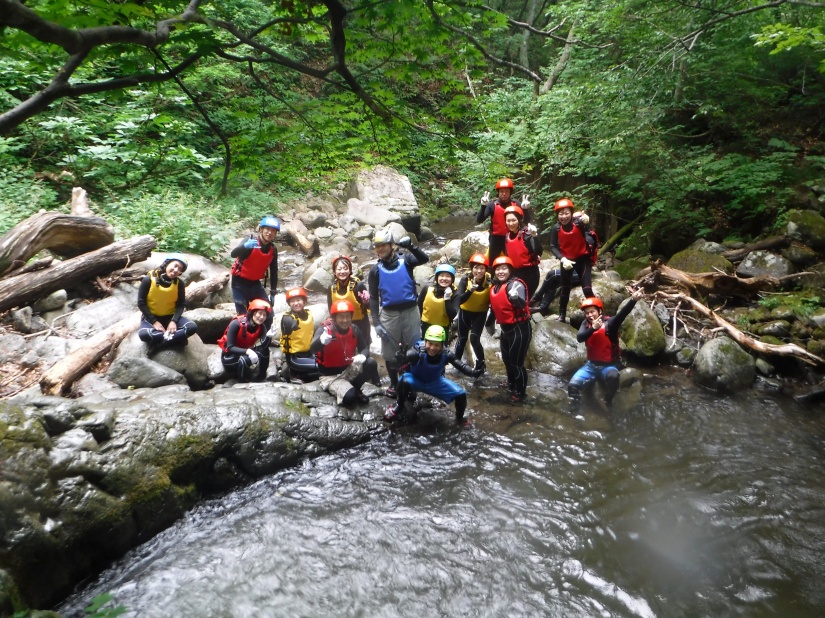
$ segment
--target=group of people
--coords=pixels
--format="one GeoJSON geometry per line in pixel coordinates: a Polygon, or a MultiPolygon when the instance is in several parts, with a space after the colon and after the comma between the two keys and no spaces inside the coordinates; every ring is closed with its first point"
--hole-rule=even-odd
{"type": "MultiPolygon", "coordinates": [[[[587,215],[575,211],[572,199],[559,199],[554,206],[558,221],[550,232],[550,252],[560,260],[561,268],[550,271],[539,289],[542,246],[531,220],[528,196],[519,203],[512,199],[513,181],[505,178],[496,183],[497,199],[485,195],[476,220],[490,219],[489,256],[477,252],[468,261],[469,272],[456,284],[456,269],[448,264],[437,264],[433,282],[417,291],[413,268],[429,261],[428,255],[407,236],[396,240],[388,229],[377,229],[372,240],[377,260],[364,283],[355,276],[351,258],[341,254],[332,261],[333,282],[325,294],[330,317],[318,325],[307,306],[308,296],[302,286],[286,290],[287,310],[280,321],[280,344],[284,357],[281,378],[302,383],[316,380],[344,406],[370,401],[361,388],[367,381],[379,385],[378,363],[370,356],[371,326],[379,338],[389,380],[386,395],[395,399],[384,415],[389,422],[404,416],[405,404],[421,392],[454,405],[456,422],[465,423],[467,391],[444,375],[447,363],[469,377],[479,378],[487,370],[480,331],[500,325],[500,352],[506,371],[505,386],[513,403],[525,401],[528,375],[524,365],[532,335],[531,306],[544,314],[560,289],[559,320],[564,322],[572,284],[583,285],[585,319],[576,338],[586,344],[588,361],[569,382],[568,392],[572,405],[577,407],[582,389],[595,379],[604,382],[608,404],[618,388],[619,328],[641,294],[638,290],[615,317],[604,316],[602,302],[592,294],[591,275],[597,240],[589,229],[587,215]],[[452,323],[457,324],[455,349],[447,348],[452,323]],[[462,360],[469,342],[475,362],[472,366],[462,360]]],[[[278,278],[276,238],[281,222],[274,216],[264,216],[256,232],[232,250],[231,287],[237,314],[219,341],[224,367],[240,381],[265,381],[274,331],[272,309],[278,278]]],[[[185,344],[198,325],[182,316],[186,294],[180,276],[187,268],[185,257],[174,253],[141,281],[137,303],[143,315],[139,336],[154,349],[185,344]]]]}

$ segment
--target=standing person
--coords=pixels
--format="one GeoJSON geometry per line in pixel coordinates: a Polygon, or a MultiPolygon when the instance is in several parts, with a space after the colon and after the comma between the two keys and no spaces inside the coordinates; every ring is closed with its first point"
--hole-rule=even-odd
{"type": "Polygon", "coordinates": [[[467,402],[466,391],[460,386],[443,375],[446,364],[450,363],[467,376],[476,377],[481,376],[481,370],[472,368],[456,357],[454,353],[446,348],[446,331],[442,326],[435,325],[428,327],[423,340],[408,349],[403,362],[404,372],[398,383],[396,403],[390,406],[385,413],[385,420],[390,421],[397,420],[402,411],[402,407],[413,393],[422,392],[437,398],[448,404],[455,400],[455,418],[457,423],[463,424],[467,402]]]}
{"type": "Polygon", "coordinates": [[[490,294],[490,303],[496,321],[501,327],[500,348],[507,375],[507,381],[501,385],[508,387],[513,403],[522,403],[526,398],[526,390],[528,375],[524,364],[532,336],[532,330],[526,284],[512,275],[514,271],[511,258],[501,255],[493,263],[494,282],[490,294]]]}
{"type": "Polygon", "coordinates": [[[252,235],[232,250],[230,254],[235,260],[231,268],[231,288],[237,313],[244,313],[250,301],[254,299],[267,300],[271,305],[277,290],[278,276],[278,253],[274,241],[280,228],[280,222],[275,216],[264,216],[259,224],[257,235],[252,235]],[[269,280],[269,294],[266,293],[265,284],[269,280]]]}
{"type": "MultiPolygon", "coordinates": [[[[514,182],[508,178],[502,178],[496,183],[495,188],[499,197],[493,201],[489,200],[490,195],[487,191],[481,199],[481,207],[477,215],[477,223],[483,223],[487,218],[491,218],[488,255],[491,262],[505,251],[505,239],[507,232],[507,227],[505,223],[504,211],[509,205],[521,206],[523,210],[529,208],[529,201],[525,195],[522,205],[511,199],[514,188],[514,182]]],[[[529,223],[529,209],[524,221],[529,223]]]]}
{"type": "Polygon", "coordinates": [[[528,297],[532,298],[538,287],[540,279],[539,263],[541,259],[542,247],[539,237],[531,232],[524,224],[524,211],[518,206],[512,205],[505,208],[505,222],[508,232],[505,238],[505,254],[512,259],[514,270],[514,276],[524,281],[528,290],[528,297]]]}
{"type": "MultiPolygon", "coordinates": [[[[549,306],[555,298],[561,283],[561,279],[563,270],[559,267],[548,271],[542,284],[534,296],[530,296],[530,304],[531,308],[535,306],[537,310],[542,316],[546,316],[549,312],[549,306]]],[[[581,280],[577,272],[574,269],[572,272],[571,287],[577,287],[581,284],[581,280]]]]}
{"type": "Polygon", "coordinates": [[[486,257],[479,253],[471,256],[469,260],[471,272],[459,281],[457,293],[459,305],[455,354],[457,358],[462,359],[468,340],[472,348],[475,361],[475,369],[483,373],[486,369],[484,350],[481,344],[481,332],[487,318],[490,305],[490,293],[491,279],[487,269],[488,262],[486,257]]]}
{"type": "Polygon", "coordinates": [[[138,335],[141,340],[149,344],[151,351],[171,345],[186,345],[189,337],[197,332],[197,323],[181,316],[185,308],[185,283],[180,279],[180,275],[187,270],[187,262],[182,254],[169,254],[158,268],[149,272],[143,277],[138,292],[137,305],[142,315],[138,335]]]}
{"type": "Polygon", "coordinates": [[[456,289],[453,284],[455,280],[455,268],[448,264],[440,264],[436,266],[434,275],[435,285],[425,285],[421,290],[418,296],[418,306],[421,316],[421,337],[431,325],[438,325],[443,327],[447,333],[447,337],[449,340],[449,327],[458,312],[456,289]]]}
{"type": "Polygon", "coordinates": [[[314,318],[306,306],[308,300],[306,291],[301,286],[287,290],[286,297],[290,310],[283,314],[281,322],[281,334],[280,345],[284,355],[288,379],[294,378],[304,382],[316,381],[319,377],[315,355],[309,350],[315,330],[314,318]]]}
{"type": "Polygon", "coordinates": [[[619,336],[621,325],[644,293],[640,288],[632,292],[630,300],[622,307],[614,317],[603,316],[603,302],[595,296],[586,298],[580,306],[586,316],[577,334],[577,342],[586,344],[587,362],[573,376],[568,386],[568,392],[572,411],[578,410],[582,389],[595,380],[601,380],[605,386],[605,402],[609,407],[619,387],[620,350],[619,343],[619,336]]]}
{"type": "Polygon", "coordinates": [[[385,361],[391,385],[386,392],[387,396],[395,397],[398,380],[398,369],[395,359],[400,347],[405,349],[420,339],[420,314],[417,303],[416,285],[413,274],[414,267],[426,263],[429,258],[425,252],[412,244],[411,239],[407,235],[398,241],[397,246],[408,249],[409,253],[397,251],[393,245],[392,233],[386,229],[378,229],[374,236],[374,251],[379,259],[369,272],[368,285],[371,318],[377,334],[381,339],[382,355],[385,361]]]}
{"type": "Polygon", "coordinates": [[[352,320],[366,340],[367,348],[372,342],[369,315],[369,292],[366,285],[358,278],[353,275],[353,267],[351,259],[344,255],[340,255],[332,260],[332,268],[334,280],[327,292],[327,300],[328,308],[331,309],[333,303],[339,300],[348,300],[353,304],[354,310],[352,320]]]}
{"type": "Polygon", "coordinates": [[[583,294],[588,298],[594,295],[591,284],[591,253],[595,248],[595,240],[588,229],[589,217],[583,213],[577,217],[573,217],[574,205],[572,200],[568,198],[562,198],[555,203],[554,209],[557,215],[558,221],[551,230],[550,251],[556,258],[560,259],[562,271],[561,276],[560,310],[558,321],[564,322],[572,284],[572,277],[574,269],[579,276],[581,282],[583,294]]]}
{"type": "Polygon", "coordinates": [[[266,300],[254,299],[250,303],[245,315],[239,315],[231,321],[221,339],[217,342],[222,351],[221,362],[228,371],[233,372],[236,378],[242,382],[265,380],[270,358],[269,348],[271,341],[265,326],[271,312],[271,306],[266,300]]]}
{"type": "Polygon", "coordinates": [[[309,350],[316,354],[321,388],[336,396],[337,403],[348,407],[356,403],[369,403],[369,398],[360,389],[366,381],[378,381],[378,368],[376,360],[370,357],[369,346],[361,330],[353,321],[355,306],[348,300],[336,300],[330,308],[331,318],[325,321],[316,331],[309,350]]]}

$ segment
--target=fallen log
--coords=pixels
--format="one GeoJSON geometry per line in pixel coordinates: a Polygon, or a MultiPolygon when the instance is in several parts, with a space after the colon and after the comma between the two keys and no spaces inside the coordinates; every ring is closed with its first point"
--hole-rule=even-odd
{"type": "Polygon", "coordinates": [[[790,238],[786,236],[776,236],[753,243],[742,248],[725,252],[720,255],[725,258],[734,263],[743,260],[750,252],[758,250],[764,250],[780,248],[784,248],[790,244],[790,238]]]}
{"type": "Polygon", "coordinates": [[[618,231],[605,241],[599,249],[600,252],[606,252],[612,249],[615,244],[630,232],[643,217],[641,214],[639,217],[621,227],[618,231]]]}
{"type": "MultiPolygon", "coordinates": [[[[117,348],[122,340],[136,330],[140,326],[141,314],[136,311],[112,326],[93,336],[85,345],[56,363],[40,379],[41,390],[44,394],[57,396],[67,392],[75,381],[87,373],[94,364],[108,352],[117,348]]],[[[210,293],[218,290],[228,283],[229,273],[186,286],[186,304],[197,304],[210,293]]]]}
{"type": "Polygon", "coordinates": [[[114,242],[114,228],[103,218],[91,216],[77,216],[51,212],[39,212],[20,223],[6,233],[0,240],[0,275],[24,266],[28,260],[42,250],[46,249],[62,257],[74,257],[101,248],[114,242]]]}
{"type": "Polygon", "coordinates": [[[121,241],[83,255],[63,261],[49,268],[39,271],[0,279],[0,312],[19,306],[26,305],[59,289],[63,289],[101,274],[106,273],[134,262],[147,259],[156,245],[155,239],[149,235],[121,241]]]}
{"type": "Polygon", "coordinates": [[[780,356],[790,356],[815,366],[825,366],[825,359],[815,355],[795,344],[768,344],[757,340],[745,334],[709,308],[690,296],[683,294],[669,294],[657,291],[657,296],[689,304],[693,309],[711,320],[739,344],[762,354],[780,356]]]}
{"type": "Polygon", "coordinates": [[[315,237],[311,242],[307,237],[309,231],[303,223],[297,220],[283,223],[281,227],[281,232],[285,234],[299,249],[306,257],[313,257],[320,254],[319,241],[315,237]]]}

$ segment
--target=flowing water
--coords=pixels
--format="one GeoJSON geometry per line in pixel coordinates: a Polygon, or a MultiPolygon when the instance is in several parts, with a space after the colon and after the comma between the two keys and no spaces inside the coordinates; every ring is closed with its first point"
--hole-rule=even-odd
{"type": "Polygon", "coordinates": [[[611,417],[587,408],[579,419],[544,404],[509,409],[480,392],[472,393],[473,428],[454,429],[445,410],[430,413],[436,421],[397,429],[367,445],[309,461],[221,498],[203,503],[178,524],[127,555],[60,609],[76,617],[95,595],[109,591],[132,617],[495,616],[821,616],[825,610],[825,410],[753,390],[727,399],[696,388],[680,374],[664,370],[646,383],[640,405],[611,417]]]}

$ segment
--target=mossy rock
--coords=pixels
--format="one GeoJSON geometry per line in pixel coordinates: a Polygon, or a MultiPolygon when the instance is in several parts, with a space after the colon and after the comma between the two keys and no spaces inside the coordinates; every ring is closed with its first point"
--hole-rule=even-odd
{"type": "Polygon", "coordinates": [[[638,258],[632,258],[621,262],[614,265],[614,269],[620,274],[623,279],[628,280],[636,280],[639,272],[649,266],[649,259],[646,257],[640,257],[638,258]]]}
{"type": "Polygon", "coordinates": [[[732,274],[734,270],[733,264],[728,260],[722,256],[694,250],[686,249],[673,255],[668,262],[668,266],[689,273],[700,273],[711,272],[717,270],[723,271],[727,274],[732,274]]]}
{"type": "Polygon", "coordinates": [[[825,359],[825,340],[820,340],[812,339],[807,342],[807,351],[810,353],[825,359]]]}
{"type": "Polygon", "coordinates": [[[759,338],[759,341],[766,344],[775,345],[783,345],[785,342],[781,339],[775,336],[769,335],[764,335],[759,338]]]}
{"type": "Polygon", "coordinates": [[[800,241],[808,245],[818,251],[825,251],[825,218],[817,212],[809,210],[792,210],[787,213],[787,234],[792,238],[800,241]]]}

